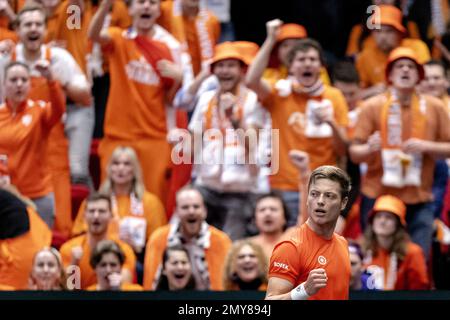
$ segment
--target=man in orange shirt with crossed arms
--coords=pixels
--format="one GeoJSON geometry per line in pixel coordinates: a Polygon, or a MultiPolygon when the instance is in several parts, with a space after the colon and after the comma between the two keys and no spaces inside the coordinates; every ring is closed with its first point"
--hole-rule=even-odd
{"type": "Polygon", "coordinates": [[[346,206],[350,189],[350,179],[345,172],[335,166],[321,166],[313,171],[310,177],[308,186],[307,207],[309,217],[306,222],[295,230],[289,240],[283,241],[276,245],[270,259],[269,278],[266,299],[277,300],[318,300],[329,299],[338,300],[349,299],[350,263],[347,240],[333,232],[340,213],[346,206]]]}

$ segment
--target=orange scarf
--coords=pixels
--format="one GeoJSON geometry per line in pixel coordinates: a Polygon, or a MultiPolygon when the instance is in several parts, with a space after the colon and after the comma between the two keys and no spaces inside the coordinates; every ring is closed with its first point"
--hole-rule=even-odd
{"type": "MultiPolygon", "coordinates": [[[[201,54],[201,61],[203,62],[208,60],[213,57],[215,41],[214,40],[214,36],[211,31],[211,28],[208,26],[209,14],[205,7],[200,3],[200,9],[198,14],[196,18],[196,29],[198,37],[200,50],[201,54]]],[[[173,0],[173,8],[172,12],[173,14],[171,21],[171,29],[172,33],[181,43],[187,47],[187,41],[185,33],[182,14],[181,1],[179,0],[173,0]]]]}
{"type": "Polygon", "coordinates": [[[403,137],[403,124],[411,128],[409,136],[405,137],[405,140],[412,138],[424,139],[426,126],[426,103],[422,96],[418,96],[415,92],[412,96],[410,105],[411,111],[410,123],[403,123],[402,118],[402,107],[399,102],[394,91],[388,94],[387,100],[381,111],[380,131],[382,147],[381,154],[382,156],[383,170],[382,184],[389,187],[402,188],[406,186],[420,186],[421,182],[422,164],[422,154],[418,153],[407,154],[402,151],[403,137]]]}
{"type": "Polygon", "coordinates": [[[395,94],[392,91],[388,96],[387,100],[381,111],[380,131],[382,142],[382,147],[387,149],[400,148],[402,144],[402,126],[406,125],[411,127],[411,132],[410,136],[405,139],[414,138],[424,139],[425,135],[426,121],[426,104],[423,98],[414,93],[411,98],[411,123],[407,124],[402,123],[401,111],[401,106],[398,102],[395,94]]]}

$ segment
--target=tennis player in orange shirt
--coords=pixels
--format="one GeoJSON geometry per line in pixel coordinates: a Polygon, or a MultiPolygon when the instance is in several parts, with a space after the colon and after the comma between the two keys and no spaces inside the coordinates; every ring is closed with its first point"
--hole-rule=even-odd
{"type": "Polygon", "coordinates": [[[279,300],[341,300],[348,299],[350,275],[350,262],[347,241],[334,232],[337,220],[341,212],[346,206],[350,189],[350,179],[345,172],[335,166],[321,166],[312,172],[309,180],[307,202],[308,218],[304,224],[296,228],[289,240],[283,241],[276,245],[270,259],[269,278],[266,299],[279,300]]]}

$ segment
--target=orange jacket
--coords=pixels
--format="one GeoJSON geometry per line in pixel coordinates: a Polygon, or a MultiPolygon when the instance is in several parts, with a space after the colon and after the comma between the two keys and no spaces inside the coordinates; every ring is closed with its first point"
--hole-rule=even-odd
{"type": "Polygon", "coordinates": [[[8,157],[8,168],[11,178],[11,182],[18,188],[21,193],[30,198],[35,198],[43,196],[51,192],[53,190],[50,179],[50,173],[46,159],[47,143],[50,131],[58,122],[64,112],[65,106],[64,96],[61,88],[58,82],[50,82],[49,87],[51,98],[51,103],[42,101],[26,100],[18,109],[14,114],[6,104],[0,105],[0,154],[6,154],[8,157]]]}
{"type": "Polygon", "coordinates": [[[19,290],[26,290],[28,287],[28,282],[33,260],[35,254],[43,248],[50,246],[52,236],[51,232],[46,224],[33,209],[27,206],[27,210],[30,223],[30,228],[28,232],[16,238],[0,240],[0,284],[13,287],[19,290]]]}

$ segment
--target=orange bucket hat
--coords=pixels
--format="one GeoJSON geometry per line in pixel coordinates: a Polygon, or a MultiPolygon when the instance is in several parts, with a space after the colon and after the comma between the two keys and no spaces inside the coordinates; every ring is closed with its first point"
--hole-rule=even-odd
{"type": "Polygon", "coordinates": [[[279,32],[277,36],[277,42],[271,53],[269,62],[268,67],[271,68],[277,68],[280,64],[277,51],[279,46],[282,41],[289,39],[302,39],[308,37],[306,29],[301,25],[293,23],[288,23],[282,25],[279,32]]]}
{"type": "Polygon", "coordinates": [[[211,68],[216,63],[223,60],[231,59],[235,59],[240,61],[247,65],[247,61],[245,58],[238,49],[233,43],[233,42],[228,41],[219,44],[215,46],[214,55],[211,61],[211,68]]]}
{"type": "Polygon", "coordinates": [[[283,41],[287,39],[299,39],[306,38],[307,36],[307,32],[305,28],[301,25],[293,23],[289,23],[287,24],[283,24],[280,28],[279,34],[278,34],[277,38],[277,42],[279,42],[283,41]]]}
{"type": "Polygon", "coordinates": [[[259,47],[256,43],[247,41],[234,41],[236,42],[232,42],[232,44],[237,50],[241,55],[246,65],[250,65],[253,60],[258,52],[259,51],[259,47]]]}
{"type": "Polygon", "coordinates": [[[398,31],[402,33],[406,33],[406,29],[402,24],[402,19],[403,15],[401,10],[396,7],[392,5],[379,5],[379,16],[376,10],[370,21],[374,24],[388,25],[394,27],[398,31]],[[379,17],[379,20],[376,19],[379,17]]]}
{"type": "Polygon", "coordinates": [[[416,64],[419,74],[420,81],[424,79],[425,74],[423,66],[419,61],[415,53],[412,49],[405,47],[397,47],[396,49],[392,50],[390,54],[389,55],[385,70],[385,75],[386,79],[389,79],[389,75],[392,69],[394,62],[395,62],[400,59],[410,59],[416,64]]]}
{"type": "Polygon", "coordinates": [[[391,213],[397,216],[404,227],[406,226],[406,222],[405,218],[406,214],[406,207],[404,203],[398,198],[394,196],[388,195],[385,195],[378,197],[371,212],[369,216],[369,221],[371,223],[376,213],[382,211],[391,213]]]}

